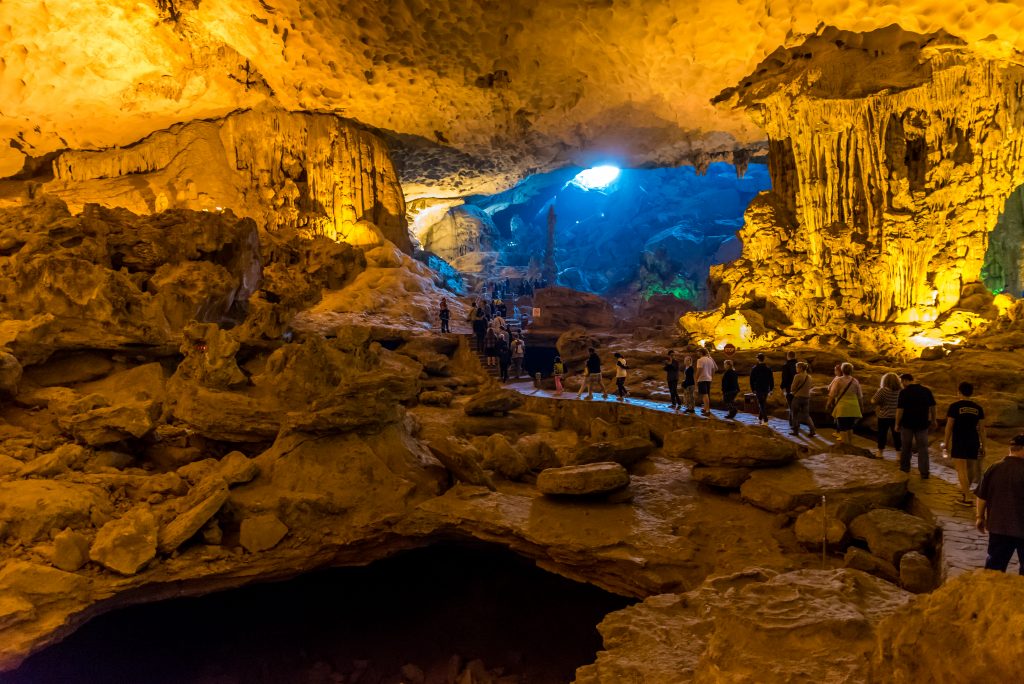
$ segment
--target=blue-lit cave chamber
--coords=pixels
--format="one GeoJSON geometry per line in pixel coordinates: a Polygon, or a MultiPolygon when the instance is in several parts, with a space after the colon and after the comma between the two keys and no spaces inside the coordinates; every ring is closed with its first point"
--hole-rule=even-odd
{"type": "Polygon", "coordinates": [[[485,280],[523,279],[539,283],[544,271],[550,211],[554,212],[554,246],[555,284],[600,295],[624,306],[640,308],[660,303],[678,311],[705,308],[708,304],[707,280],[710,266],[739,258],[742,247],[736,233],[743,224],[743,213],[755,195],[771,187],[767,165],[752,163],[739,173],[734,165],[716,161],[700,171],[689,165],[674,168],[630,169],[607,164],[583,168],[576,166],[530,176],[510,190],[491,196],[471,196],[436,220],[428,215],[412,219],[413,232],[424,250],[462,275],[471,291],[485,280]]]}

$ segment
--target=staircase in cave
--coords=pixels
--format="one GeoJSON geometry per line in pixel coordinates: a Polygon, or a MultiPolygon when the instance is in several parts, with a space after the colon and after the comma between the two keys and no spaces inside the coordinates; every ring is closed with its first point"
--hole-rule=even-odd
{"type": "Polygon", "coordinates": [[[478,350],[476,336],[472,333],[467,333],[463,335],[466,339],[470,348],[476,355],[483,370],[495,379],[499,379],[500,374],[498,365],[490,366],[487,365],[487,359],[484,353],[478,350]]]}

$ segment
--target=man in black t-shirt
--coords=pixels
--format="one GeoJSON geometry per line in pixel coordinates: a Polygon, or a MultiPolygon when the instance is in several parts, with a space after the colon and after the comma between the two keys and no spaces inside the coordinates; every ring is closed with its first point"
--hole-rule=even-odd
{"type": "Polygon", "coordinates": [[[989,534],[988,552],[985,568],[1005,572],[1013,553],[1017,553],[1020,574],[1024,576],[1024,432],[1011,439],[1008,456],[985,471],[977,490],[977,510],[976,527],[980,532],[989,534]]]}
{"type": "Polygon", "coordinates": [[[910,472],[912,450],[916,444],[919,471],[922,479],[929,479],[928,429],[937,427],[935,401],[932,392],[922,385],[913,382],[913,376],[907,372],[900,376],[903,387],[898,397],[897,404],[896,426],[901,430],[902,444],[900,459],[900,469],[904,472],[910,472]]]}
{"type": "Polygon", "coordinates": [[[981,461],[984,451],[985,434],[984,427],[984,410],[980,405],[969,399],[973,394],[973,384],[964,381],[958,386],[959,400],[950,405],[947,411],[947,419],[945,429],[945,446],[954,463],[961,491],[961,498],[957,503],[966,506],[973,505],[970,499],[970,486],[980,480],[981,461]]]}
{"type": "Polygon", "coordinates": [[[601,369],[601,361],[594,347],[588,348],[588,357],[585,364],[585,374],[577,398],[582,397],[585,388],[588,390],[588,394],[587,399],[592,399],[594,385],[598,384],[604,397],[607,398],[607,391],[604,384],[601,369]]]}

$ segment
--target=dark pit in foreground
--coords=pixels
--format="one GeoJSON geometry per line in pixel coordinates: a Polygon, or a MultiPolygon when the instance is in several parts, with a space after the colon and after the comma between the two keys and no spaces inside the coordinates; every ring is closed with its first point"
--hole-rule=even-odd
{"type": "Polygon", "coordinates": [[[424,683],[444,683],[477,658],[493,676],[502,671],[506,682],[541,684],[570,682],[577,667],[592,661],[602,643],[595,627],[607,613],[627,606],[630,600],[539,570],[532,562],[491,546],[446,544],[401,554],[367,567],[324,570],[284,582],[261,584],[206,596],[131,607],[96,618],[62,642],[30,658],[17,671],[0,676],[0,681],[19,684],[66,683],[162,683],[245,684],[262,683],[385,684],[416,681],[415,671],[401,668],[411,663],[424,672],[424,683]]]}

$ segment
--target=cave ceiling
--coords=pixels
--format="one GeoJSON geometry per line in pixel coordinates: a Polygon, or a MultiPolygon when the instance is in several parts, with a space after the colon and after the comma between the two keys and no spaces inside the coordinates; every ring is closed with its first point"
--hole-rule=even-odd
{"type": "Polygon", "coordinates": [[[4,0],[0,5],[0,177],[20,170],[26,158],[65,148],[99,148],[130,143],[179,121],[221,116],[239,109],[264,106],[333,112],[385,132],[395,151],[407,197],[455,196],[500,190],[533,171],[613,159],[623,164],[656,166],[729,159],[735,150],[758,151],[766,136],[744,112],[711,104],[723,90],[736,86],[778,48],[799,45],[826,24],[856,33],[899,23],[904,30],[925,33],[945,30],[979,51],[1007,56],[1024,43],[1024,16],[1015,2],[978,0],[965,3],[790,0],[723,0],[652,2],[645,0],[301,0],[4,0]]]}

